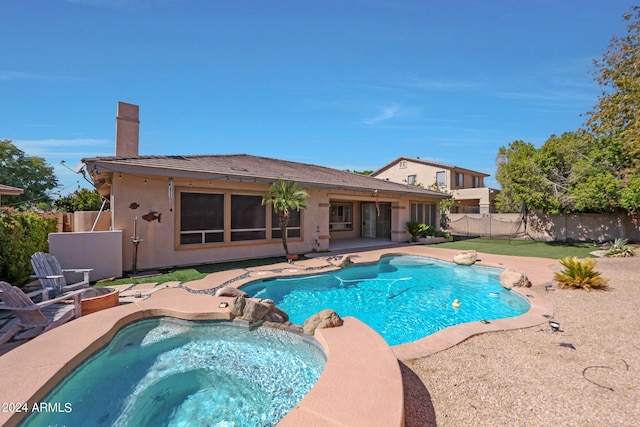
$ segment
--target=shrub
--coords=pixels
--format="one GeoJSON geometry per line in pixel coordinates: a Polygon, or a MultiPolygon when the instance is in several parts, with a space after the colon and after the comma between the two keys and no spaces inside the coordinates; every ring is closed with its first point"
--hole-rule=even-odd
{"type": "Polygon", "coordinates": [[[435,236],[437,231],[434,227],[427,225],[425,225],[424,231],[420,232],[419,237],[423,238],[429,236],[435,236]]]}
{"type": "Polygon", "coordinates": [[[636,250],[634,246],[628,244],[628,239],[618,239],[613,240],[615,241],[609,245],[606,253],[605,254],[606,257],[631,257],[636,255],[636,250]]]}
{"type": "Polygon", "coordinates": [[[554,278],[559,284],[559,288],[570,288],[574,289],[581,288],[589,291],[592,289],[607,289],[607,285],[608,279],[600,277],[600,272],[594,270],[597,262],[592,258],[585,258],[581,260],[577,257],[566,257],[558,261],[566,268],[562,271],[554,274],[554,278]]]}
{"type": "Polygon", "coordinates": [[[16,285],[20,285],[26,282],[32,271],[30,259],[35,252],[42,251],[48,251],[48,233],[56,231],[57,219],[53,217],[43,217],[32,212],[14,213],[3,210],[0,214],[0,280],[6,281],[16,285]]]}
{"type": "Polygon", "coordinates": [[[451,233],[447,231],[440,230],[436,230],[434,234],[435,237],[440,237],[448,239],[451,237],[451,233]]]}
{"type": "Polygon", "coordinates": [[[416,241],[419,235],[427,230],[427,228],[426,224],[418,222],[419,221],[407,221],[406,224],[406,228],[409,233],[411,236],[411,241],[416,241]]]}

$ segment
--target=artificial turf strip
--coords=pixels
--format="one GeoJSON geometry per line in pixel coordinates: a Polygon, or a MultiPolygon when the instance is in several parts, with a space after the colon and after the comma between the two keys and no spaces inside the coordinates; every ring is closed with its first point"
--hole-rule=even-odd
{"type": "Polygon", "coordinates": [[[517,240],[482,238],[471,238],[437,244],[431,246],[461,250],[472,250],[490,254],[535,257],[557,259],[563,258],[569,256],[575,256],[582,258],[589,256],[590,252],[598,250],[598,246],[592,243],[578,243],[548,242],[525,240],[517,240]]]}

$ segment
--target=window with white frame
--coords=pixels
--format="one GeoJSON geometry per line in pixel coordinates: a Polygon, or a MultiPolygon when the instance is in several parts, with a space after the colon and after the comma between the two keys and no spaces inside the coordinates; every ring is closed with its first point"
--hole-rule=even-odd
{"type": "Polygon", "coordinates": [[[200,244],[215,243],[224,242],[224,215],[225,209],[224,194],[182,192],[180,195],[180,236],[179,240],[181,245],[200,244]]]}
{"type": "Polygon", "coordinates": [[[437,172],[436,173],[436,182],[439,187],[446,187],[446,178],[445,171],[439,171],[437,172]]]}
{"type": "Polygon", "coordinates": [[[414,174],[412,175],[408,175],[407,178],[407,184],[410,185],[416,185],[416,176],[418,176],[414,174]]]}
{"type": "Polygon", "coordinates": [[[262,196],[250,195],[231,195],[231,241],[263,240],[266,239],[266,206],[262,204],[262,196]]]}
{"type": "MultiPolygon", "coordinates": [[[[287,238],[301,237],[301,212],[293,210],[289,212],[289,218],[287,228],[286,227],[287,238]]],[[[272,239],[278,239],[282,238],[282,233],[280,229],[280,215],[274,211],[272,211],[271,234],[272,239]]]]}
{"type": "Polygon", "coordinates": [[[353,208],[353,203],[336,203],[332,202],[330,208],[330,213],[329,230],[353,230],[353,218],[352,214],[353,208]]]}

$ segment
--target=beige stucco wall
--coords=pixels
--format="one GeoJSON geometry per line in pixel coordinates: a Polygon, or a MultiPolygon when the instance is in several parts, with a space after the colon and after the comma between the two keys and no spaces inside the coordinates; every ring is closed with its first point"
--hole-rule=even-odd
{"type": "Polygon", "coordinates": [[[78,211],[71,214],[71,230],[74,232],[82,232],[91,231],[95,222],[96,225],[93,231],[109,231],[111,224],[111,214],[107,210],[100,213],[97,211],[78,211]],[[98,218],[97,224],[96,222],[96,218],[98,218]]]}
{"type": "Polygon", "coordinates": [[[490,213],[490,207],[495,199],[495,195],[491,189],[487,187],[483,187],[479,188],[467,188],[454,190],[452,193],[452,197],[457,201],[464,205],[466,201],[472,202],[471,204],[475,206],[479,206],[479,214],[485,214],[490,213]]]}
{"type": "MultiPolygon", "coordinates": [[[[122,273],[122,231],[107,231],[105,232],[80,232],[72,233],[68,232],[50,233],[48,238],[49,246],[49,252],[57,258],[63,268],[91,268],[95,269],[90,274],[91,281],[112,277],[120,277],[122,273]]],[[[82,279],[82,275],[68,273],[64,275],[69,284],[82,279]]]]}
{"type": "MultiPolygon", "coordinates": [[[[142,240],[138,245],[137,270],[165,267],[284,255],[281,239],[239,242],[229,242],[206,247],[193,245],[181,247],[177,245],[179,228],[177,211],[180,191],[221,192],[227,195],[238,194],[264,195],[269,187],[265,184],[225,181],[192,180],[172,178],[174,189],[173,200],[169,194],[169,178],[118,174],[111,182],[111,211],[114,229],[122,231],[122,263],[124,270],[132,270],[134,225],[136,216],[138,217],[137,234],[142,240]],[[161,213],[161,221],[146,221],[141,217],[151,211],[161,213]],[[134,203],[138,205],[137,210],[129,207],[134,203]]],[[[375,202],[372,193],[306,188],[309,195],[307,201],[308,207],[302,213],[302,238],[288,239],[289,252],[294,253],[312,252],[317,248],[324,250],[329,249],[330,239],[339,237],[329,230],[330,201],[343,201],[354,202],[354,222],[360,223],[359,203],[364,201],[375,202]]],[[[392,203],[392,220],[391,241],[409,240],[404,225],[410,216],[409,202],[417,198],[397,195],[379,195],[379,202],[392,203]]],[[[354,224],[354,230],[349,236],[358,237],[361,229],[354,224]]],[[[434,199],[423,201],[438,202],[434,199]]],[[[273,210],[269,208],[269,216],[273,210]]]]}
{"type": "Polygon", "coordinates": [[[452,184],[450,170],[442,168],[406,161],[406,168],[400,168],[400,164],[396,164],[380,173],[376,178],[401,183],[407,183],[407,179],[409,175],[416,175],[416,182],[426,188],[432,186],[436,181],[436,172],[445,172],[446,180],[446,190],[450,190],[452,184]]]}
{"type": "Polygon", "coordinates": [[[462,204],[472,206],[479,206],[480,213],[490,213],[490,207],[493,203],[494,196],[488,187],[483,187],[485,178],[481,175],[472,173],[468,170],[450,169],[405,160],[406,167],[401,168],[399,162],[380,173],[376,178],[406,184],[409,175],[416,175],[416,183],[422,185],[425,189],[431,186],[436,182],[437,176],[437,172],[444,172],[446,185],[442,190],[449,192],[455,199],[460,201],[462,204]],[[464,174],[464,188],[456,189],[456,172],[464,174]],[[473,188],[473,176],[478,177],[480,182],[480,188],[473,188]]]}

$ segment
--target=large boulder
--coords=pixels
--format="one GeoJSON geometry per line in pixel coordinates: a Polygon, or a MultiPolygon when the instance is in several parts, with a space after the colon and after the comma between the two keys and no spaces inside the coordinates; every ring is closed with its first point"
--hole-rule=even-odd
{"type": "Polygon", "coordinates": [[[531,287],[531,283],[526,275],[526,274],[510,269],[505,269],[500,275],[500,281],[502,286],[507,289],[511,289],[514,287],[531,287]]]}
{"type": "Polygon", "coordinates": [[[239,289],[230,286],[226,286],[219,289],[215,292],[215,295],[221,297],[248,297],[247,293],[239,289]]]}
{"type": "Polygon", "coordinates": [[[247,300],[244,296],[238,296],[234,298],[229,307],[230,312],[236,317],[239,317],[243,315],[245,305],[247,300]]]}
{"type": "Polygon", "coordinates": [[[277,323],[285,323],[289,321],[289,317],[286,312],[275,306],[274,301],[269,299],[262,300],[249,298],[242,296],[238,296],[234,298],[229,307],[230,311],[234,317],[253,323],[258,322],[262,320],[277,323]]]}
{"type": "Polygon", "coordinates": [[[241,316],[239,316],[240,319],[248,321],[251,323],[257,322],[264,319],[269,311],[269,306],[261,303],[261,302],[256,300],[246,298],[244,308],[241,316]]]}
{"type": "Polygon", "coordinates": [[[267,321],[277,323],[284,323],[289,321],[289,317],[287,313],[276,306],[275,307],[274,301],[269,299],[265,299],[260,302],[267,307],[268,307],[268,311],[264,317],[264,320],[267,321]]]}
{"type": "Polygon", "coordinates": [[[325,309],[315,314],[310,317],[304,322],[303,329],[304,333],[308,335],[314,335],[316,329],[320,328],[320,329],[337,327],[343,325],[343,321],[337,313],[333,310],[329,309],[325,309]]]}
{"type": "Polygon", "coordinates": [[[467,250],[458,252],[454,257],[453,260],[456,264],[463,265],[472,265],[476,262],[477,258],[477,252],[473,250],[467,250]]]}

